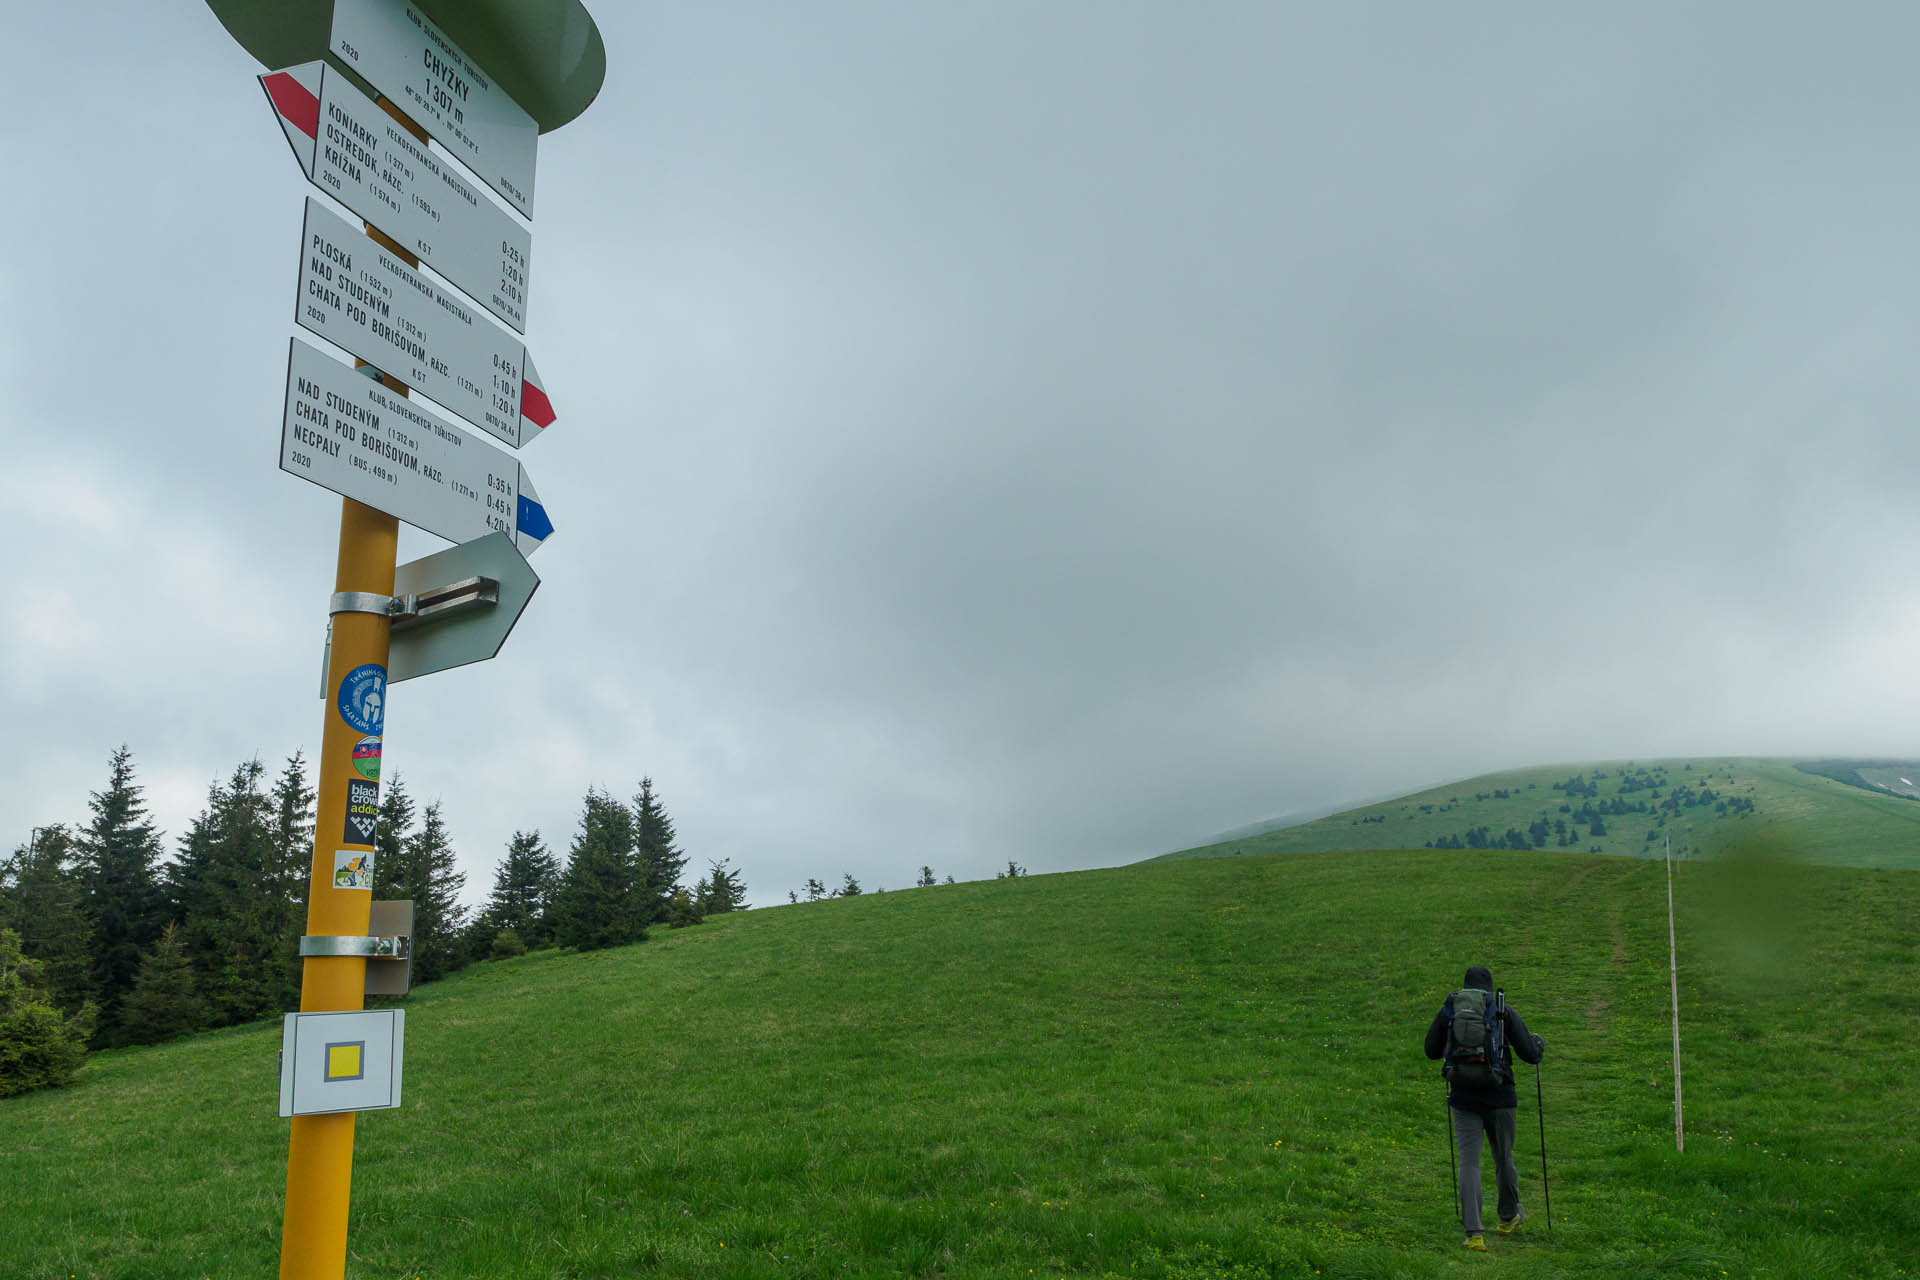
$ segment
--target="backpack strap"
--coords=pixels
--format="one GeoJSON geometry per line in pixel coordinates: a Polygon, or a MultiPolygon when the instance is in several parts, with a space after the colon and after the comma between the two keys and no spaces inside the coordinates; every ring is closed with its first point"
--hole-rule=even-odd
{"type": "Polygon", "coordinates": [[[1507,1008],[1503,991],[1495,991],[1489,1018],[1489,1036],[1498,1053],[1491,1055],[1497,1078],[1503,1076],[1509,1084],[1513,1079],[1512,1061],[1510,1039],[1507,1034],[1506,1017],[1507,1008]]]}

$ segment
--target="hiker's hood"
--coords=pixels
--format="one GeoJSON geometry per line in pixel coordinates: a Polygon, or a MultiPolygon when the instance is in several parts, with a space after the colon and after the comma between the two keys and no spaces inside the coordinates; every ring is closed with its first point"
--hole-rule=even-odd
{"type": "Polygon", "coordinates": [[[1493,986],[1490,971],[1481,965],[1471,966],[1466,970],[1464,984],[1465,988],[1475,988],[1492,992],[1493,986]]]}

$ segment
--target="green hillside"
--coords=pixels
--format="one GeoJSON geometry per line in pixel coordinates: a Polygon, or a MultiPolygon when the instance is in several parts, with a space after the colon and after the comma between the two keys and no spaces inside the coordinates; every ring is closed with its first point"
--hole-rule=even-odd
{"type": "MultiPolygon", "coordinates": [[[[405,1107],[360,1118],[350,1277],[1128,1277],[1163,1278],[1516,1276],[1907,1277],[1920,1250],[1911,1197],[1912,1081],[1920,1070],[1920,1004],[1910,923],[1920,909],[1920,876],[1717,861],[1683,864],[1678,875],[1688,1151],[1672,1146],[1664,873],[1657,863],[1564,854],[1417,852],[1194,861],[933,888],[749,912],[613,952],[541,954],[479,966],[418,992],[410,1003],[405,1107]],[[1547,1239],[1529,1077],[1520,1146],[1528,1225],[1485,1257],[1463,1252],[1449,1200],[1441,1085],[1419,1042],[1439,999],[1471,961],[1484,961],[1548,1045],[1545,1084],[1554,1238],[1547,1239]]],[[[261,1277],[275,1267],[287,1124],[274,1116],[276,1026],[256,1025],[94,1058],[74,1088],[0,1101],[0,1275],[28,1277],[261,1277]]]]}
{"type": "Polygon", "coordinates": [[[1920,764],[1891,761],[1814,761],[1727,757],[1545,766],[1477,777],[1337,813],[1325,818],[1162,855],[1163,860],[1314,851],[1441,847],[1448,840],[1473,848],[1475,832],[1489,848],[1513,832],[1533,840],[1536,823],[1545,823],[1545,850],[1659,857],[1669,836],[1677,857],[1708,857],[1761,831],[1809,861],[1826,865],[1920,869],[1920,803],[1912,781],[1920,764]],[[1576,817],[1588,805],[1601,814],[1603,834],[1576,817]],[[1851,779],[1851,783],[1808,771],[1819,767],[1851,779]],[[1576,793],[1564,786],[1578,779],[1587,785],[1576,793]]]}

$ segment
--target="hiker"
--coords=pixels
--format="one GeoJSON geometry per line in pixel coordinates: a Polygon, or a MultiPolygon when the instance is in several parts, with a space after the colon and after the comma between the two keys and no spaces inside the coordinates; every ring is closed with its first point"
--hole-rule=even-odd
{"type": "Polygon", "coordinates": [[[1490,970],[1477,964],[1466,969],[1464,988],[1448,996],[1426,1032],[1425,1051],[1427,1058],[1441,1061],[1449,1086],[1448,1103],[1454,1123],[1459,1202],[1467,1248],[1484,1252],[1480,1158],[1483,1133],[1492,1146],[1498,1194],[1499,1235],[1511,1235],[1524,1219],[1513,1151],[1516,1131],[1517,1097],[1511,1060],[1514,1053],[1527,1063],[1540,1063],[1545,1048],[1542,1038],[1529,1032],[1519,1014],[1495,995],[1490,970]]]}

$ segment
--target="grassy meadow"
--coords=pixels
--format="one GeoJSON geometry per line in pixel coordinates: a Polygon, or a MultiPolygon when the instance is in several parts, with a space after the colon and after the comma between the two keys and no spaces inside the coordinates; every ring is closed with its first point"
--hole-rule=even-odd
{"type": "MultiPolygon", "coordinates": [[[[1161,856],[1165,860],[1318,851],[1418,848],[1478,825],[1498,835],[1510,827],[1524,831],[1537,818],[1560,819],[1559,806],[1570,801],[1552,785],[1581,774],[1598,785],[1600,800],[1646,801],[1652,793],[1618,791],[1625,773],[1658,770],[1665,774],[1663,796],[1679,785],[1753,803],[1751,814],[1720,816],[1711,806],[1683,809],[1661,825],[1653,814],[1608,815],[1605,836],[1580,835],[1572,849],[1638,857],[1661,857],[1666,838],[1671,837],[1676,858],[1709,857],[1767,831],[1768,838],[1792,848],[1797,858],[1826,865],[1920,869],[1920,801],[1865,789],[1798,770],[1791,759],[1718,757],[1541,766],[1465,779],[1298,824],[1222,840],[1161,856]]],[[[1897,771],[1869,770],[1868,774],[1898,788],[1897,771]]]]}
{"type": "MultiPolygon", "coordinates": [[[[1678,869],[1688,1150],[1673,1150],[1664,869],[1657,863],[1574,853],[1414,852],[1195,860],[931,888],[751,911],[612,952],[549,952],[477,966],[411,997],[404,1108],[359,1117],[349,1277],[1122,1277],[1241,1280],[1257,1277],[1902,1277],[1920,1273],[1914,1192],[1920,991],[1914,980],[1920,876],[1726,859],[1678,869]],[[1531,1074],[1524,1075],[1519,1157],[1529,1222],[1483,1256],[1465,1253],[1449,1199],[1443,1089],[1419,1042],[1440,998],[1481,960],[1548,1044],[1544,1078],[1553,1232],[1548,1239],[1531,1074]]],[[[0,1277],[222,1278],[274,1273],[288,1125],[274,1115],[278,1026],[262,1024],[94,1058],[75,1087],[0,1102],[0,1277]]]]}

